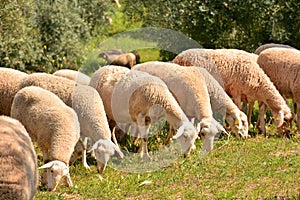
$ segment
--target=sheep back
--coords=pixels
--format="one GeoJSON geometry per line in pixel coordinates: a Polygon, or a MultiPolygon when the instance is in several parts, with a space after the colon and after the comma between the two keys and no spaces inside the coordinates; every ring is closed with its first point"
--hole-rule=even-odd
{"type": "Polygon", "coordinates": [[[109,127],[109,123],[108,123],[102,100],[98,92],[93,88],[89,86],[81,85],[77,85],[73,91],[73,102],[72,108],[76,111],[80,123],[81,135],[83,137],[90,137],[92,140],[92,144],[100,139],[111,139],[111,133],[109,127]]]}
{"type": "Polygon", "coordinates": [[[76,84],[77,83],[73,81],[62,77],[51,75],[53,74],[39,73],[35,73],[29,75],[21,81],[20,85],[19,86],[20,89],[29,86],[36,86],[47,90],[50,91],[55,94],[67,105],[71,107],[72,107],[72,100],[73,96],[72,96],[74,88],[76,84]]]}
{"type": "Polygon", "coordinates": [[[177,64],[160,62],[154,61],[156,62],[148,62],[141,64],[137,65],[132,69],[140,70],[151,74],[158,77],[164,81],[173,95],[174,95],[186,115],[191,118],[195,117],[199,120],[203,118],[208,118],[212,116],[212,112],[210,103],[210,99],[205,81],[203,77],[197,70],[190,68],[183,68],[177,64]]]}
{"type": "Polygon", "coordinates": [[[14,69],[6,68],[0,68],[0,115],[3,115],[10,116],[11,104],[12,106],[13,99],[16,93],[18,92],[19,88],[18,86],[22,79],[29,75],[25,73],[14,69]]]}
{"type": "Polygon", "coordinates": [[[26,130],[20,122],[16,120],[6,116],[0,116],[0,133],[1,137],[0,144],[0,169],[1,167],[0,176],[0,199],[7,200],[21,199],[27,200],[32,199],[35,194],[37,189],[38,183],[37,157],[35,152],[34,147],[28,134],[26,130]]]}
{"type": "MultiPolygon", "coordinates": [[[[169,91],[167,86],[161,79],[157,77],[141,71],[135,70],[131,70],[130,72],[124,75],[116,85],[113,92],[112,97],[113,113],[115,117],[117,116],[119,120],[125,118],[126,113],[130,113],[130,115],[133,121],[136,121],[136,116],[140,113],[145,115],[148,110],[154,106],[158,105],[168,113],[168,114],[176,116],[176,118],[180,119],[182,114],[181,110],[176,101],[172,95],[169,91]],[[123,113],[118,112],[121,110],[124,110],[124,115],[122,116],[123,113]],[[122,101],[117,97],[122,95],[122,101]]],[[[154,118],[154,116],[151,117],[154,118]]]]}
{"type": "Polygon", "coordinates": [[[267,49],[260,53],[257,61],[259,65],[265,72],[276,86],[280,93],[287,98],[296,98],[300,101],[300,82],[299,78],[300,72],[300,51],[295,49],[287,48],[277,48],[273,48],[267,49]]]}
{"type": "MultiPolygon", "coordinates": [[[[182,63],[181,60],[186,60],[191,64],[203,67],[207,69],[208,67],[205,62],[198,63],[198,58],[204,55],[207,57],[211,57],[220,73],[222,78],[224,81],[224,85],[225,91],[229,94],[234,97],[241,96],[245,102],[253,102],[256,100],[260,100],[267,104],[270,108],[273,114],[277,116],[283,114],[288,117],[290,117],[291,113],[289,108],[286,104],[284,100],[270,79],[254,60],[246,56],[239,54],[225,53],[220,51],[208,49],[191,49],[183,52],[178,55],[174,60],[175,64],[177,62],[182,63]]],[[[277,125],[281,126],[282,122],[277,125]]]]}
{"type": "Polygon", "coordinates": [[[84,85],[88,85],[90,81],[90,77],[85,74],[78,71],[67,69],[62,69],[57,71],[52,75],[63,77],[74,81],[80,84],[84,85]]]}
{"type": "Polygon", "coordinates": [[[257,54],[258,55],[263,51],[270,48],[285,48],[294,49],[294,48],[288,45],[281,44],[271,43],[266,43],[268,44],[264,44],[258,47],[254,52],[254,54],[257,54]]]}
{"type": "Polygon", "coordinates": [[[130,71],[128,68],[116,66],[104,66],[99,69],[95,72],[91,78],[91,80],[89,86],[90,86],[96,89],[103,101],[105,111],[109,119],[114,119],[113,116],[111,103],[112,101],[112,95],[114,88],[116,84],[121,78],[122,76],[130,71]]]}
{"type": "Polygon", "coordinates": [[[33,141],[38,143],[37,144],[42,151],[49,152],[49,160],[45,160],[45,163],[52,160],[60,160],[68,165],[70,157],[79,138],[79,131],[80,131],[78,119],[76,114],[71,108],[67,106],[54,94],[44,89],[34,86],[30,86],[22,89],[17,93],[14,99],[11,111],[11,116],[19,120],[25,127],[33,141]]]}

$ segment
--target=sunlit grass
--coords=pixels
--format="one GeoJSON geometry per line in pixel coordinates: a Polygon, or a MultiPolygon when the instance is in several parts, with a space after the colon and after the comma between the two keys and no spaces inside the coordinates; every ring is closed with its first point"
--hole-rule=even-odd
{"type": "Polygon", "coordinates": [[[272,137],[267,139],[260,135],[246,140],[237,139],[231,137],[228,143],[224,140],[216,142],[214,151],[202,159],[201,146],[201,141],[196,142],[198,150],[192,152],[189,158],[185,158],[179,157],[167,167],[148,173],[127,173],[116,170],[110,167],[107,168],[103,175],[103,180],[101,181],[97,173],[95,163],[93,159],[89,159],[92,171],[86,171],[78,160],[75,165],[70,167],[72,178],[75,186],[72,188],[68,188],[61,186],[53,193],[42,191],[38,191],[35,199],[180,199],[232,199],[236,198],[245,199],[275,199],[278,197],[288,197],[292,199],[300,198],[300,137],[295,136],[290,139],[276,137],[272,137]]]}

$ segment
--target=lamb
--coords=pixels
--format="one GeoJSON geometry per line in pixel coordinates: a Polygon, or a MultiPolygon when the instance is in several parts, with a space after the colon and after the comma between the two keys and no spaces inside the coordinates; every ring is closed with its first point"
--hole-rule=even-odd
{"type": "Polygon", "coordinates": [[[106,113],[109,119],[112,119],[119,123],[136,125],[142,140],[142,144],[139,152],[141,156],[145,161],[150,159],[147,148],[147,136],[150,124],[164,117],[178,132],[174,137],[179,143],[182,155],[188,155],[197,137],[197,131],[193,125],[189,121],[172,95],[163,81],[157,77],[152,76],[147,73],[135,70],[131,70],[118,66],[105,66],[96,71],[91,78],[90,86],[96,88],[103,100],[106,113]]]}
{"type": "MultiPolygon", "coordinates": [[[[298,78],[300,74],[300,51],[295,49],[289,48],[271,48],[265,50],[260,53],[257,62],[259,65],[270,78],[281,94],[286,98],[292,98],[294,103],[296,104],[297,112],[297,128],[299,133],[300,127],[300,113],[299,115],[300,107],[300,79],[298,78]]],[[[260,106],[261,112],[264,113],[265,109],[263,105],[260,106]]]]}
{"type": "Polygon", "coordinates": [[[221,51],[208,49],[192,49],[181,52],[172,62],[185,66],[200,66],[206,68],[211,66],[206,64],[206,61],[213,61],[221,76],[224,82],[225,91],[232,96],[235,103],[241,111],[241,100],[252,105],[256,99],[263,102],[270,107],[272,113],[275,119],[276,126],[279,127],[284,123],[284,119],[290,120],[292,117],[291,111],[285,101],[269,78],[254,60],[246,56],[229,53],[225,53],[221,51]]]}
{"type": "Polygon", "coordinates": [[[0,68],[0,115],[3,115],[10,116],[11,104],[12,106],[13,99],[15,95],[18,91],[18,86],[20,82],[23,78],[27,76],[27,74],[23,72],[14,69],[6,68],[0,68]]]}
{"type": "Polygon", "coordinates": [[[254,54],[257,54],[258,55],[263,51],[270,48],[284,48],[295,49],[291,46],[282,44],[271,43],[267,43],[267,44],[262,45],[257,48],[254,52],[254,54]]]}
{"type": "MultiPolygon", "coordinates": [[[[111,141],[111,135],[102,101],[97,91],[93,87],[77,84],[71,80],[49,74],[41,73],[36,73],[30,75],[20,83],[20,88],[28,86],[37,86],[49,90],[55,94],[67,105],[73,108],[77,114],[80,123],[81,137],[80,143],[76,146],[76,150],[82,153],[82,161],[85,168],[90,169],[86,161],[86,143],[81,142],[87,138],[91,138],[92,148],[91,150],[95,152],[98,172],[101,173],[105,170],[108,160],[111,156],[115,155],[121,158],[124,156],[118,146],[111,141]]],[[[77,155],[73,155],[71,162],[77,159],[77,155]]]]}
{"type": "MultiPolygon", "coordinates": [[[[199,135],[203,136],[205,147],[204,152],[210,152],[213,148],[212,144],[215,137],[219,131],[225,131],[223,127],[217,122],[213,116],[213,113],[211,108],[209,92],[204,78],[201,73],[198,72],[197,69],[189,68],[183,68],[176,64],[172,63],[168,63],[153,61],[155,62],[148,62],[134,66],[132,69],[146,72],[154,76],[158,77],[164,81],[170,91],[178,102],[180,106],[189,119],[195,119],[199,122],[200,126],[199,135]]],[[[221,109],[218,114],[225,115],[225,107],[223,107],[223,113],[221,109]]]]}
{"type": "Polygon", "coordinates": [[[0,116],[0,133],[1,137],[0,144],[0,166],[1,170],[0,175],[0,180],[1,184],[0,189],[0,199],[11,200],[17,199],[28,200],[33,199],[37,189],[38,183],[38,172],[37,157],[31,140],[25,128],[19,121],[7,116],[0,116]]]}
{"type": "Polygon", "coordinates": [[[15,96],[11,110],[11,117],[12,117],[20,121],[24,126],[28,132],[33,142],[37,142],[38,147],[42,150],[44,165],[39,168],[42,169],[46,169],[43,174],[42,180],[42,184],[48,184],[48,188],[50,191],[54,191],[61,179],[65,178],[67,186],[72,187],[72,183],[69,171],[69,161],[79,137],[80,128],[77,116],[73,109],[67,106],[54,94],[39,87],[31,86],[21,89],[15,96]],[[47,181],[46,178],[46,173],[47,175],[47,181]]]}
{"type": "Polygon", "coordinates": [[[109,51],[108,52],[99,54],[99,57],[103,57],[106,61],[108,65],[113,65],[124,66],[128,68],[132,68],[134,65],[138,64],[140,60],[140,56],[136,50],[131,51],[133,52],[127,53],[121,53],[122,51],[117,50],[111,51],[113,50],[109,51]]]}
{"type": "Polygon", "coordinates": [[[78,71],[67,69],[62,69],[60,70],[59,70],[53,73],[53,75],[59,76],[62,77],[67,78],[76,82],[83,85],[88,85],[90,81],[90,77],[85,74],[78,71]]]}

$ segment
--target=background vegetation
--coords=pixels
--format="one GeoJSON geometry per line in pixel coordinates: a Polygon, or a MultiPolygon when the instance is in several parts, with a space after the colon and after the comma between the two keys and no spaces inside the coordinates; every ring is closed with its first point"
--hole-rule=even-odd
{"type": "MultiPolygon", "coordinates": [[[[69,0],[65,1],[57,0],[0,0],[0,66],[9,67],[26,71],[39,71],[52,72],[61,68],[78,69],[97,45],[107,38],[117,33],[134,28],[151,26],[170,29],[181,32],[195,40],[205,48],[238,48],[253,52],[259,45],[270,42],[289,44],[300,49],[300,2],[296,0],[268,0],[264,1],[254,0],[239,1],[235,0],[192,1],[188,0],[167,0],[163,1],[155,0],[142,1],[138,0],[120,0],[122,7],[118,8],[111,1],[103,0],[69,0]],[[108,17],[112,19],[113,23],[109,24],[108,17]]],[[[167,60],[173,58],[162,52],[161,57],[167,60]]]]}

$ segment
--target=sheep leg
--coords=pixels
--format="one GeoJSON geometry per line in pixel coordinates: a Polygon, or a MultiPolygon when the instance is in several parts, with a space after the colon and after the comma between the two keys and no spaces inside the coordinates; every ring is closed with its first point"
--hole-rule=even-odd
{"type": "Polygon", "coordinates": [[[134,145],[136,146],[137,145],[139,140],[138,139],[140,138],[139,133],[138,127],[134,124],[132,124],[131,127],[131,135],[133,142],[134,145]]]}
{"type": "Polygon", "coordinates": [[[240,110],[242,110],[241,100],[241,96],[237,96],[233,98],[234,103],[235,103],[240,110]]]}
{"type": "Polygon", "coordinates": [[[247,115],[248,120],[248,124],[251,125],[251,120],[254,104],[254,102],[249,102],[248,110],[247,115]]]}
{"type": "Polygon", "coordinates": [[[166,145],[170,145],[171,139],[173,137],[174,129],[170,124],[169,129],[169,131],[166,142],[166,145]]]}
{"type": "Polygon", "coordinates": [[[267,137],[269,136],[267,132],[266,131],[264,116],[266,111],[266,104],[262,103],[264,102],[259,102],[259,114],[258,118],[257,127],[259,129],[260,133],[265,135],[267,137]]]}
{"type": "Polygon", "coordinates": [[[86,159],[87,145],[88,139],[89,138],[85,137],[83,142],[81,141],[83,151],[82,149],[82,163],[85,169],[90,170],[90,168],[87,163],[86,159]]]}
{"type": "Polygon", "coordinates": [[[295,102],[297,110],[295,114],[296,114],[297,118],[296,124],[297,126],[297,133],[300,134],[300,101],[295,100],[295,102]]]}
{"type": "Polygon", "coordinates": [[[140,155],[140,157],[144,160],[142,161],[147,161],[151,160],[150,156],[148,152],[147,144],[147,140],[149,128],[149,126],[138,126],[138,129],[140,133],[141,139],[141,145],[138,151],[138,152],[140,155]]]}

